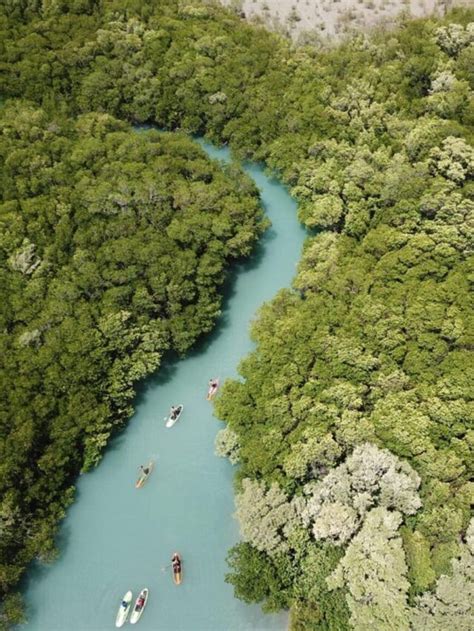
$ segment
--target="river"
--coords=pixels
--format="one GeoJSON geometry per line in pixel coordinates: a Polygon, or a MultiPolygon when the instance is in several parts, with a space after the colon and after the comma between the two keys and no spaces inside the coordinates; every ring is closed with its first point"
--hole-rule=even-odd
{"type": "MultiPolygon", "coordinates": [[[[249,325],[260,305],[273,297],[280,288],[290,286],[306,234],[296,218],[296,205],[282,185],[266,177],[260,166],[249,164],[244,168],[259,186],[266,212],[272,223],[250,260],[235,266],[226,287],[222,313],[214,331],[185,359],[167,363],[139,389],[135,413],[125,430],[112,440],[99,467],[78,479],[76,500],[61,526],[59,537],[60,558],[50,566],[35,564],[28,574],[24,590],[29,622],[21,628],[27,631],[101,631],[114,628],[115,615],[122,595],[131,588],[135,598],[142,587],[150,588],[149,601],[138,627],[143,631],[206,631],[279,630],[287,626],[287,615],[264,615],[259,606],[249,606],[234,598],[232,587],[224,582],[227,550],[239,539],[237,522],[233,519],[232,465],[214,455],[214,438],[221,425],[213,416],[212,405],[205,400],[209,377],[236,377],[238,363],[253,347],[249,334],[249,325]],[[138,465],[156,459],[156,467],[145,487],[139,491],[134,488],[138,465]],[[183,584],[177,588],[172,581],[169,560],[176,549],[183,558],[183,584]],[[172,429],[165,429],[163,420],[171,404],[184,403],[183,416],[172,429]]],[[[210,157],[229,161],[229,152],[200,142],[210,157]]]]}

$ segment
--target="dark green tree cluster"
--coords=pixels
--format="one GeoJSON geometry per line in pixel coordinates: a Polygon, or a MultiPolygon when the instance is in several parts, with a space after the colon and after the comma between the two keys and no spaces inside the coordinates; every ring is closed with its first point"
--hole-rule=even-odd
{"type": "MultiPolygon", "coordinates": [[[[395,31],[357,37],[330,50],[297,48],[262,29],[252,27],[214,3],[168,0],[50,1],[24,0],[3,3],[1,23],[1,92],[8,98],[29,98],[55,126],[65,116],[78,118],[75,134],[102,115],[205,134],[214,141],[230,144],[239,156],[265,161],[286,182],[299,202],[300,219],[319,234],[308,240],[293,289],[282,292],[262,310],[252,331],[258,347],[241,365],[242,382],[228,382],[216,408],[227,424],[219,440],[219,452],[241,462],[237,473],[238,510],[246,540],[230,553],[231,581],[241,599],[263,602],[268,610],[291,607],[294,630],[403,629],[413,620],[425,624],[434,596],[445,588],[436,579],[459,566],[472,502],[473,434],[471,395],[472,306],[469,300],[473,210],[474,36],[472,11],[452,13],[443,20],[406,21],[395,31]],[[355,465],[360,449],[367,457],[367,466],[355,465]],[[376,472],[383,471],[384,485],[375,484],[376,472]],[[396,601],[398,610],[395,623],[389,608],[396,601]],[[246,493],[259,498],[252,505],[246,493]],[[367,578],[356,570],[367,567],[367,578]]],[[[136,251],[123,265],[125,242],[115,234],[98,271],[89,267],[87,240],[95,238],[95,226],[77,245],[86,252],[73,264],[92,300],[98,284],[115,279],[113,291],[105,284],[104,295],[115,311],[112,321],[100,321],[104,337],[139,327],[129,305],[135,299],[145,311],[164,299],[137,277],[136,251]],[[108,265],[110,249],[122,264],[108,265]],[[131,298],[120,283],[130,282],[131,298]]],[[[36,174],[41,171],[50,183],[80,170],[83,151],[94,164],[97,147],[83,142],[63,160],[64,134],[53,129],[49,132],[58,135],[47,158],[26,161],[31,141],[19,153],[14,172],[28,174],[28,188],[15,196],[47,196],[36,174]]],[[[95,173],[74,184],[75,198],[64,203],[60,221],[74,208],[107,208],[112,215],[125,199],[127,211],[136,212],[113,173],[115,148],[105,159],[102,187],[90,186],[95,173]]],[[[7,254],[18,283],[44,275],[47,245],[30,229],[7,254]]],[[[188,284],[186,255],[177,269],[179,282],[170,290],[186,297],[182,309],[190,313],[199,293],[188,284]]],[[[40,317],[37,326],[21,325],[22,349],[30,349],[54,333],[40,317]]],[[[23,204],[33,224],[56,221],[57,208],[46,200],[41,206],[23,204]]],[[[68,245],[52,249],[51,255],[73,261],[74,232],[55,235],[68,245]]],[[[129,389],[120,360],[112,377],[114,403],[129,389]]],[[[168,343],[184,350],[188,341],[181,325],[166,328],[168,343]]],[[[128,186],[144,200],[146,185],[131,168],[128,186]]],[[[76,301],[74,289],[61,283],[46,289],[76,301]]],[[[469,628],[466,610],[453,607],[461,628],[469,628]]],[[[107,426],[92,434],[88,446],[109,432],[107,426]]],[[[24,418],[20,427],[27,444],[32,431],[24,418]]],[[[36,402],[41,411],[53,405],[51,396],[36,402]]],[[[443,624],[443,607],[436,605],[436,624],[443,624]]],[[[185,207],[190,197],[181,185],[179,198],[185,207]]],[[[131,353],[127,345],[120,356],[128,367],[131,353]]],[[[246,251],[249,233],[236,237],[246,251]]],[[[166,234],[178,240],[171,221],[166,234]]],[[[152,352],[154,336],[164,333],[150,330],[152,352]]]]}
{"type": "MultiPolygon", "coordinates": [[[[214,165],[197,145],[183,136],[147,131],[136,132],[107,113],[89,113],[73,119],[48,116],[43,110],[22,101],[8,101],[0,111],[1,221],[0,268],[1,301],[0,488],[0,585],[4,594],[17,582],[27,563],[33,558],[50,559],[54,553],[55,526],[74,496],[74,476],[96,464],[110,436],[131,414],[136,382],[157,369],[166,350],[184,353],[200,335],[212,329],[222,302],[217,288],[223,283],[227,261],[247,255],[264,224],[254,184],[237,168],[214,165]]],[[[11,617],[12,599],[4,610],[11,617]]]]}

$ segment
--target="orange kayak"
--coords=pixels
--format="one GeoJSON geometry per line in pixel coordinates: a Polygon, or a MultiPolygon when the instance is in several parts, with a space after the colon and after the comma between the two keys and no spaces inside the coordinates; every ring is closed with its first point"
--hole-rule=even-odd
{"type": "Polygon", "coordinates": [[[135,485],[137,487],[135,488],[140,488],[144,485],[151,473],[153,469],[153,462],[149,462],[146,468],[148,469],[147,473],[142,472],[135,485]]]}

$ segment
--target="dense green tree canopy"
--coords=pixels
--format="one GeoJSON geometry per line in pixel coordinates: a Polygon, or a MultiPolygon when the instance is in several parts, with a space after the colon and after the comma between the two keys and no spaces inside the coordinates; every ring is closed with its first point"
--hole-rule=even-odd
{"type": "MultiPolygon", "coordinates": [[[[455,564],[466,577],[471,570],[461,541],[469,522],[473,494],[472,313],[469,290],[472,261],[474,77],[473,13],[460,11],[441,20],[404,21],[397,30],[356,37],[332,49],[297,48],[211,3],[168,0],[77,0],[73,2],[7,1],[0,7],[1,93],[8,100],[3,109],[2,307],[5,367],[16,383],[1,394],[7,421],[1,432],[8,464],[2,477],[8,484],[28,465],[25,481],[48,506],[20,501],[8,485],[2,503],[5,524],[19,523],[34,510],[39,520],[20,526],[21,542],[7,537],[0,572],[3,591],[16,583],[27,560],[51,551],[51,533],[72,492],[53,493],[50,484],[68,489],[78,468],[93,463],[113,428],[129,414],[133,383],[158,365],[166,347],[185,351],[201,332],[209,329],[220,307],[217,292],[226,259],[248,253],[260,221],[253,188],[237,171],[221,174],[185,141],[148,134],[133,136],[119,119],[206,134],[211,140],[230,144],[239,156],[265,161],[288,185],[298,201],[300,221],[316,232],[308,239],[294,284],[262,309],[252,331],[257,348],[241,365],[242,380],[227,382],[215,406],[226,425],[217,450],[239,462],[236,485],[245,541],[230,552],[231,582],[243,600],[263,602],[268,611],[292,606],[292,628],[339,631],[370,622],[385,628],[388,592],[398,604],[398,624],[438,625],[464,615],[454,597],[440,605],[455,564]],[[286,531],[280,517],[298,514],[308,485],[323,491],[335,475],[342,475],[363,445],[394,463],[382,486],[370,486],[371,470],[361,468],[360,497],[316,503],[328,515],[347,520],[346,533],[312,513],[310,523],[286,531]],[[352,563],[362,546],[373,580],[365,586],[352,563]],[[386,541],[394,572],[384,573],[378,560],[386,541]],[[245,492],[257,488],[260,500],[250,519],[245,492]],[[258,529],[262,514],[274,532],[258,529]],[[332,537],[313,537],[317,524],[332,537]],[[379,538],[370,536],[378,523],[384,525],[379,538]],[[50,482],[32,472],[47,472],[50,482]]],[[[16,596],[7,598],[4,610],[12,620],[19,615],[16,596]]]]}

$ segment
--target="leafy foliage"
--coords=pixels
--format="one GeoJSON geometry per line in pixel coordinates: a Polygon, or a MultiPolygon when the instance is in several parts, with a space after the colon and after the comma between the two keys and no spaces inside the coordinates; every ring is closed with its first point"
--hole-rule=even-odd
{"type": "Polygon", "coordinates": [[[381,450],[367,443],[356,448],[346,461],[328,473],[321,482],[307,484],[304,490],[308,498],[300,513],[304,523],[311,526],[315,539],[330,539],[335,545],[346,543],[354,534],[363,522],[368,511],[377,505],[407,514],[414,514],[422,506],[417,491],[420,481],[419,476],[405,463],[400,461],[386,450],[381,450]]]}
{"type": "Polygon", "coordinates": [[[329,590],[326,579],[337,566],[343,554],[340,548],[336,548],[331,545],[309,543],[304,550],[294,585],[294,604],[292,608],[291,625],[291,631],[298,631],[308,628],[317,628],[323,631],[343,631],[350,628],[349,621],[349,611],[345,597],[346,591],[342,588],[336,588],[329,590]]]}
{"type": "Polygon", "coordinates": [[[270,554],[285,551],[288,547],[285,540],[290,534],[298,520],[294,506],[288,502],[286,495],[281,491],[275,482],[268,490],[262,483],[245,478],[242,482],[242,491],[236,495],[236,516],[239,521],[242,538],[260,551],[264,551],[270,554]]]}
{"type": "Polygon", "coordinates": [[[224,429],[220,430],[216,436],[215,443],[215,452],[217,456],[228,458],[232,465],[239,463],[239,450],[240,446],[238,440],[238,436],[227,425],[224,429]]]}
{"type": "MultiPolygon", "coordinates": [[[[321,480],[365,442],[389,451],[419,475],[422,507],[414,516],[409,510],[399,531],[382,505],[367,511],[383,525],[384,538],[395,561],[393,571],[379,572],[366,520],[352,541],[368,541],[364,555],[373,571],[374,606],[357,598],[360,582],[349,562],[337,591],[312,590],[311,580],[300,582],[307,558],[322,560],[314,584],[322,586],[342,550],[313,541],[305,528],[295,529],[285,542],[289,554],[269,554],[243,542],[230,554],[231,582],[240,598],[264,602],[268,610],[294,605],[293,628],[348,629],[347,593],[351,619],[386,625],[384,586],[400,606],[396,614],[401,628],[408,623],[407,602],[448,571],[471,515],[473,462],[470,274],[472,269],[473,164],[472,145],[474,66],[472,11],[459,11],[443,19],[405,22],[396,31],[355,38],[330,50],[299,49],[211,3],[162,0],[47,2],[6,2],[1,6],[2,54],[1,92],[7,98],[29,99],[36,104],[6,104],[2,221],[7,225],[2,267],[2,354],[16,382],[3,409],[18,412],[6,425],[8,466],[0,478],[8,483],[28,466],[25,485],[49,506],[41,529],[29,531],[26,548],[8,542],[22,559],[5,565],[4,590],[17,581],[25,562],[38,553],[52,555],[51,532],[71,496],[49,490],[68,487],[79,467],[95,460],[114,426],[129,414],[134,381],[158,365],[165,347],[185,351],[201,331],[209,330],[220,305],[215,288],[221,281],[225,259],[247,253],[259,228],[253,188],[232,170],[237,190],[225,188],[239,212],[215,210],[221,196],[208,194],[207,181],[218,177],[184,140],[133,139],[115,117],[208,135],[211,140],[230,144],[239,156],[261,160],[278,173],[298,200],[300,218],[308,227],[326,230],[308,239],[292,290],[284,290],[262,310],[252,329],[257,348],[241,365],[242,380],[226,383],[215,408],[228,427],[226,438],[239,447],[238,484],[258,484],[263,499],[274,483],[295,508],[308,481],[321,480]],[[178,164],[169,171],[149,147],[174,154],[173,142],[180,144],[178,164]],[[156,182],[142,162],[156,159],[167,186],[147,195],[156,182]],[[174,265],[173,277],[153,268],[155,253],[174,265]],[[34,352],[39,358],[37,371],[18,370],[17,357],[28,367],[34,352]],[[160,250],[153,247],[156,231],[147,226],[153,220],[164,241],[160,250]],[[165,245],[181,253],[175,262],[166,258],[165,245]],[[137,247],[130,233],[131,224],[145,240],[137,247]],[[36,467],[46,476],[40,483],[35,476],[36,467]],[[22,316],[11,323],[9,313],[22,316]]],[[[26,538],[25,509],[13,492],[5,496],[2,512],[26,538]]],[[[417,483],[408,488],[409,506],[417,483]]]]}
{"type": "Polygon", "coordinates": [[[411,625],[414,631],[421,631],[428,628],[437,631],[453,626],[461,631],[469,631],[474,624],[474,550],[472,535],[474,528],[474,520],[471,521],[466,538],[466,544],[462,544],[459,552],[453,560],[450,575],[444,575],[440,577],[436,585],[436,591],[432,593],[427,593],[418,598],[416,607],[412,609],[411,625]]]}
{"type": "Polygon", "coordinates": [[[349,545],[343,558],[335,570],[327,579],[329,588],[340,588],[344,585],[348,585],[349,593],[347,599],[351,615],[350,621],[355,631],[362,631],[369,628],[376,628],[382,631],[396,629],[401,631],[409,629],[407,599],[406,595],[409,584],[405,577],[407,569],[401,539],[396,533],[402,517],[399,512],[389,512],[385,507],[378,507],[370,511],[361,530],[349,545]]]}

